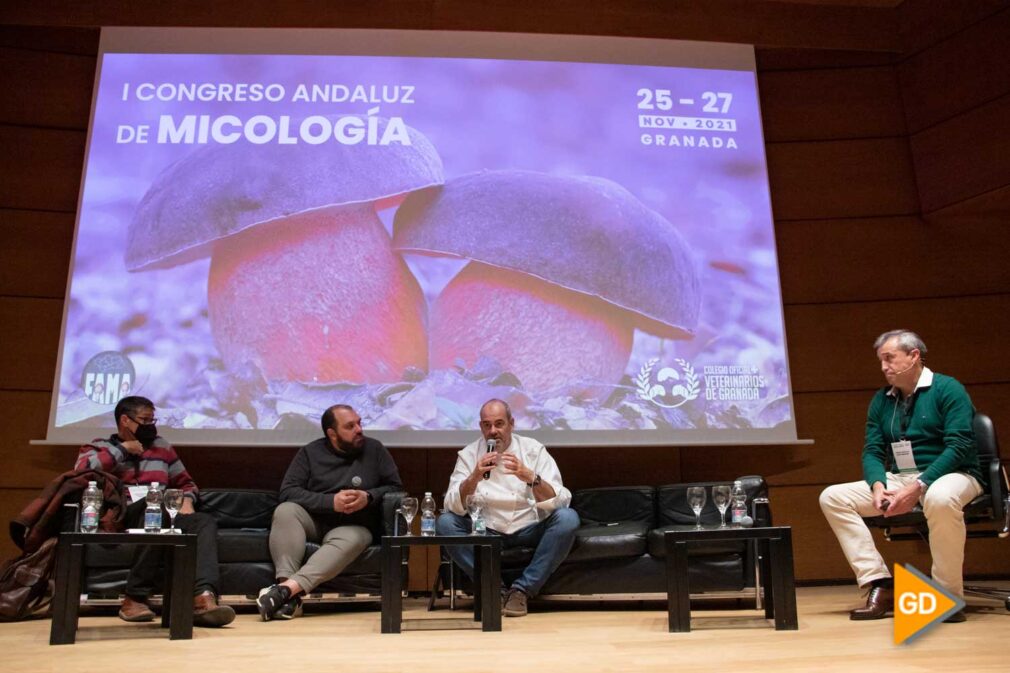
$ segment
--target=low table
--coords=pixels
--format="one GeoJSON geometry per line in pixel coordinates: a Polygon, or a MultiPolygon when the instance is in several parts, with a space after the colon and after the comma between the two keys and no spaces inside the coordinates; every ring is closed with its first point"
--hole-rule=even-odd
{"type": "Polygon", "coordinates": [[[695,543],[754,541],[758,544],[761,585],[756,590],[764,589],[765,618],[774,618],[776,630],[798,630],[796,606],[791,527],[713,528],[667,531],[664,537],[666,556],[666,570],[668,589],[669,632],[690,632],[690,595],[688,575],[688,544],[695,543]]]}
{"type": "Polygon", "coordinates": [[[165,554],[166,576],[171,578],[164,589],[161,625],[169,627],[170,639],[192,639],[193,623],[193,609],[192,598],[196,564],[196,535],[163,533],[60,533],[57,549],[55,592],[52,606],[51,645],[75,643],[85,566],[84,553],[86,545],[153,545],[170,547],[170,553],[165,554]]]}
{"type": "MultiPolygon", "coordinates": [[[[402,625],[402,549],[417,546],[441,546],[470,545],[474,547],[475,584],[474,589],[474,621],[479,621],[483,631],[501,631],[501,538],[496,535],[470,535],[401,536],[382,536],[382,588],[381,633],[400,633],[402,625]]],[[[414,620],[420,622],[428,620],[414,620]]]]}

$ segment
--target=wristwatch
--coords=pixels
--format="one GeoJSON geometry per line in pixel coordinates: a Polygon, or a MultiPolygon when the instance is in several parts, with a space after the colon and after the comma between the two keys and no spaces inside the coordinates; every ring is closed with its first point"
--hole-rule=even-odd
{"type": "Polygon", "coordinates": [[[539,474],[535,474],[535,478],[532,482],[528,482],[527,485],[532,488],[539,486],[542,482],[541,476],[539,474]]]}

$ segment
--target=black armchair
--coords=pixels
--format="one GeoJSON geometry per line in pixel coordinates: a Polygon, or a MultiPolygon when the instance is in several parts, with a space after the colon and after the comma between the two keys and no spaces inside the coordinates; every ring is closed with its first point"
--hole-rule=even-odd
{"type": "MultiPolygon", "coordinates": [[[[963,509],[969,538],[990,537],[1010,537],[1010,485],[1000,452],[997,436],[992,420],[985,414],[975,413],[973,424],[979,458],[983,474],[983,492],[963,509]]],[[[917,506],[907,514],[890,518],[881,516],[864,518],[867,525],[882,529],[886,540],[893,541],[916,539],[928,539],[928,528],[921,506],[917,506]]],[[[1010,611],[1010,588],[964,585],[965,595],[1002,600],[1006,609],[1010,611]]]]}

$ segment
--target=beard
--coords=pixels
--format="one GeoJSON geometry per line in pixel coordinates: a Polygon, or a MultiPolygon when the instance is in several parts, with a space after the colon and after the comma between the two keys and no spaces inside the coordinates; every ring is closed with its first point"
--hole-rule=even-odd
{"type": "Polygon", "coordinates": [[[365,437],[362,435],[349,442],[348,442],[337,436],[337,450],[346,455],[352,457],[356,457],[362,454],[365,442],[365,437]]]}

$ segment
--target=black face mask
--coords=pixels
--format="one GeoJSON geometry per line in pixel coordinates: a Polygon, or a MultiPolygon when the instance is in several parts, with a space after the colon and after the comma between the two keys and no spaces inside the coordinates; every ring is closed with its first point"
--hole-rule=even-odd
{"type": "Polygon", "coordinates": [[[133,433],[137,440],[146,447],[151,446],[157,437],[157,425],[153,424],[139,425],[138,427],[133,433]]]}

